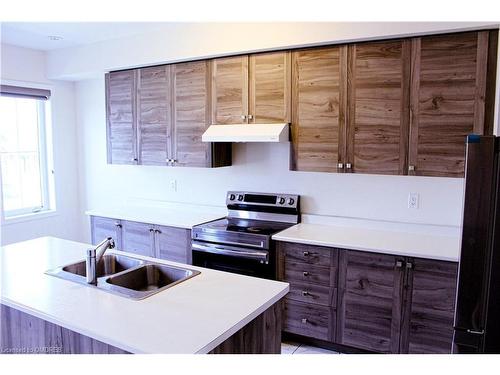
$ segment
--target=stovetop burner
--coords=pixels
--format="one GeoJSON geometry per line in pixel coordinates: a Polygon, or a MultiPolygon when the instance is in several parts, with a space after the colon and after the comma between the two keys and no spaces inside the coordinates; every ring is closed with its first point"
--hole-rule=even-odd
{"type": "Polygon", "coordinates": [[[220,219],[197,226],[199,227],[213,231],[224,232],[237,232],[251,234],[267,235],[268,236],[294,225],[289,223],[273,222],[258,220],[252,220],[229,218],[220,219]]]}

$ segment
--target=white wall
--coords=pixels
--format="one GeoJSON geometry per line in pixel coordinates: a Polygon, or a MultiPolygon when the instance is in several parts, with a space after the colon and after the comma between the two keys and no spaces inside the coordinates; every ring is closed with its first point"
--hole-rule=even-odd
{"type": "Polygon", "coordinates": [[[39,86],[50,87],[52,92],[51,103],[56,200],[57,212],[54,216],[12,224],[2,223],[2,244],[6,244],[43,236],[50,235],[73,240],[83,240],[83,235],[77,221],[79,217],[79,191],[77,166],[75,113],[74,84],[70,82],[47,80],[45,74],[45,57],[43,52],[3,44],[0,50],[1,59],[0,76],[2,81],[15,81],[39,86]]]}
{"type": "Polygon", "coordinates": [[[111,165],[106,164],[106,137],[104,83],[103,78],[76,82],[76,95],[79,149],[81,153],[81,176],[85,189],[82,193],[82,207],[89,209],[122,203],[132,198],[185,202],[214,205],[225,205],[225,191],[232,189],[269,192],[297,193],[302,195],[302,212],[306,213],[402,222],[439,224],[444,225],[460,225],[462,204],[463,179],[440,178],[294,172],[289,170],[289,144],[233,144],[233,166],[214,169],[111,165]],[[409,191],[420,193],[420,208],[414,211],[407,208],[409,191]],[[171,180],[177,180],[177,193],[170,189],[171,180]]]}

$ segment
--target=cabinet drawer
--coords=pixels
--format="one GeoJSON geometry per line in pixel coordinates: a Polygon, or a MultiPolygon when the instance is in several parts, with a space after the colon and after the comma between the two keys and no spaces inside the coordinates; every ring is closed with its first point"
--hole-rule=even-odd
{"type": "Polygon", "coordinates": [[[292,261],[287,259],[285,262],[284,277],[284,281],[297,282],[318,284],[326,286],[335,286],[336,282],[335,277],[337,269],[332,267],[331,268],[319,266],[298,262],[292,261]]]}
{"type": "Polygon", "coordinates": [[[333,327],[335,320],[335,310],[323,306],[312,304],[306,304],[285,299],[283,329],[284,331],[309,337],[325,340],[329,340],[333,335],[333,327]]]}
{"type": "Polygon", "coordinates": [[[332,248],[323,247],[300,244],[292,243],[281,243],[281,247],[285,260],[310,264],[328,267],[332,266],[332,259],[336,258],[337,250],[332,248]]]}
{"type": "Polygon", "coordinates": [[[317,304],[325,306],[336,306],[337,288],[333,288],[307,283],[292,282],[290,285],[290,291],[287,296],[291,300],[317,304]]]}

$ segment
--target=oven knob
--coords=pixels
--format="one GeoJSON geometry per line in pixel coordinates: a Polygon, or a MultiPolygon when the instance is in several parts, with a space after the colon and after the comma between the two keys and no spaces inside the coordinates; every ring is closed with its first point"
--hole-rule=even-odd
{"type": "Polygon", "coordinates": [[[229,200],[232,200],[230,201],[235,200],[236,197],[235,194],[230,194],[229,200]]]}
{"type": "Polygon", "coordinates": [[[296,201],[292,198],[289,198],[288,204],[291,205],[293,205],[295,202],[296,201]]]}
{"type": "Polygon", "coordinates": [[[238,201],[243,201],[243,195],[238,195],[238,201]]]}
{"type": "Polygon", "coordinates": [[[279,204],[285,204],[286,199],[283,197],[282,196],[279,200],[279,204]]]}

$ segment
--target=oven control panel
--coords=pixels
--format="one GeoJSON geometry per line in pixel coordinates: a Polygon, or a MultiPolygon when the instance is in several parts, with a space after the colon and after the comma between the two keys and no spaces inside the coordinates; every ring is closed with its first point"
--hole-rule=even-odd
{"type": "Polygon", "coordinates": [[[278,194],[258,193],[235,191],[228,191],[226,198],[226,205],[254,205],[274,207],[278,207],[297,208],[299,203],[299,196],[291,194],[278,194]]]}

